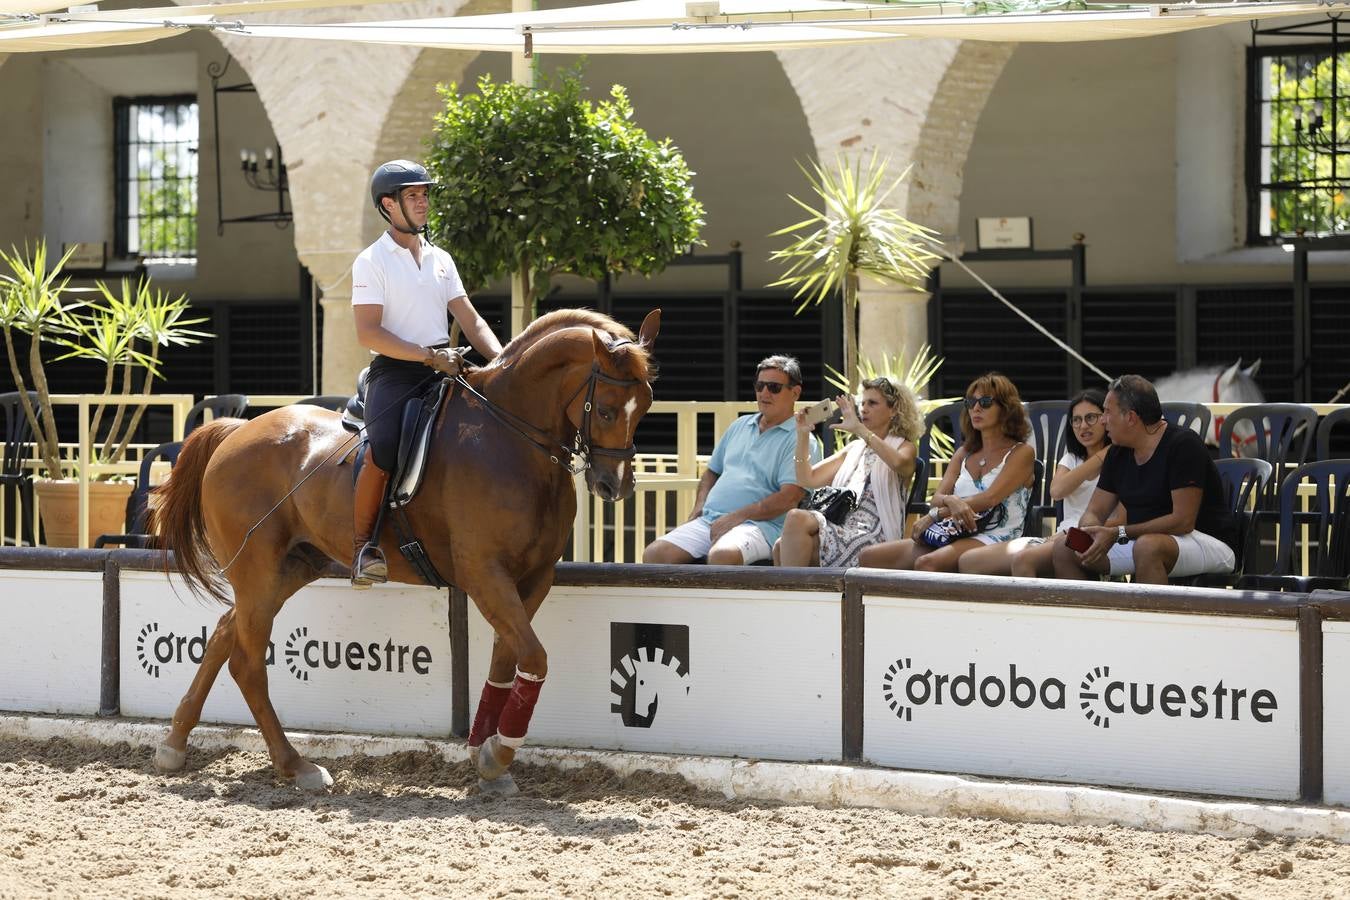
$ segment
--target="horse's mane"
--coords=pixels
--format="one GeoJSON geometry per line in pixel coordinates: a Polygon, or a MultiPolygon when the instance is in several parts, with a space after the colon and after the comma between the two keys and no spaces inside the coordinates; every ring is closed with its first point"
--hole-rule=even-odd
{"type": "Polygon", "coordinates": [[[655,375],[649,352],[638,344],[636,335],[627,327],[608,316],[590,309],[561,309],[546,314],[533,322],[507,344],[492,366],[508,366],[518,360],[529,348],[548,335],[561,329],[573,327],[590,327],[609,335],[613,341],[621,339],[631,342],[618,347],[614,352],[616,362],[626,373],[628,377],[650,382],[655,375]]]}

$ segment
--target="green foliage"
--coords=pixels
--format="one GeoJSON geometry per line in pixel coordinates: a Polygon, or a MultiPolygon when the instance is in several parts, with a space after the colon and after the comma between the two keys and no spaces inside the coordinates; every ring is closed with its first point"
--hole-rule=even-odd
{"type": "MultiPolygon", "coordinates": [[[[934,355],[930,346],[924,343],[912,359],[906,364],[903,351],[893,356],[885,352],[877,362],[862,356],[857,366],[853,385],[885,375],[909,387],[917,398],[921,398],[945,359],[934,355]]],[[[954,449],[952,438],[936,426],[930,430],[931,445],[941,455],[950,456],[954,449]]],[[[849,393],[852,389],[850,379],[843,373],[827,365],[826,381],[842,393],[849,393]]],[[[926,413],[951,401],[947,399],[919,400],[919,412],[926,413]]],[[[837,451],[850,436],[840,432],[835,432],[837,451]]]]}
{"type": "MultiPolygon", "coordinates": [[[[119,294],[100,281],[96,286],[100,300],[65,302],[69,279],[60,276],[70,253],[48,268],[46,244],[40,240],[32,251],[0,253],[9,273],[0,273],[0,328],[3,332],[11,371],[19,391],[26,392],[30,381],[43,410],[41,418],[29,404],[25,393],[20,394],[46,475],[61,478],[59,440],[51,410],[50,395],[42,349],[45,345],[65,351],[51,362],[77,357],[102,363],[105,371],[103,397],[110,401],[117,395],[150,394],[154,378],[159,375],[159,352],[166,346],[191,346],[212,335],[190,328],[206,319],[190,319],[187,296],[172,297],[143,280],[134,286],[124,278],[119,294]],[[27,366],[18,360],[13,340],[15,330],[31,338],[27,366]],[[138,385],[134,377],[137,372],[143,375],[138,385]]],[[[126,405],[103,401],[95,407],[90,433],[103,436],[102,444],[94,448],[94,462],[111,464],[121,460],[146,408],[141,405],[128,417],[126,405]],[[108,429],[101,428],[106,409],[116,410],[108,429]]]]}
{"type": "Polygon", "coordinates": [[[137,214],[138,242],[136,251],[139,255],[153,258],[176,257],[195,257],[197,245],[197,199],[195,178],[181,176],[175,163],[164,148],[154,150],[154,157],[151,167],[140,171],[137,214]],[[151,178],[158,171],[158,178],[151,178]]]}
{"type": "Polygon", "coordinates": [[[610,100],[593,104],[583,98],[578,72],[566,71],[538,88],[480,79],[477,93],[459,95],[454,85],[439,88],[446,107],[437,117],[427,167],[440,186],[432,195],[430,229],[435,242],[451,249],[466,287],[472,291],[512,272],[525,272],[532,298],[546,295],[551,277],[562,272],[597,280],[612,272],[656,273],[698,241],[704,208],[693,196],[691,174],[680,152],[667,140],[656,142],[632,121],[633,112],[623,87],[613,86],[610,100]]]}
{"type": "Polygon", "coordinates": [[[1350,157],[1342,155],[1333,158],[1339,163],[1334,168],[1332,154],[1308,146],[1314,98],[1321,98],[1323,120],[1322,139],[1343,146],[1350,141],[1350,55],[1345,54],[1335,63],[1330,55],[1303,54],[1269,58],[1266,70],[1270,100],[1269,111],[1269,168],[1261,174],[1261,181],[1272,184],[1268,229],[1272,236],[1295,236],[1300,228],[1307,236],[1345,233],[1350,227],[1350,213],[1344,188],[1350,181],[1350,157]],[[1303,112],[1302,130],[1296,128],[1295,110],[1303,112]],[[1333,117],[1333,82],[1336,96],[1333,117]]]}
{"type": "Polygon", "coordinates": [[[889,160],[880,160],[875,152],[864,170],[861,160],[851,167],[841,156],[832,172],[813,162],[811,172],[799,164],[820,204],[818,209],[790,194],[791,199],[810,214],[807,219],[774,232],[771,237],[792,236],[790,245],[771,254],[770,260],[788,263],[784,276],[771,285],[796,288],[794,299],[802,299],[797,311],[840,293],[844,308],[845,371],[852,375],[856,370],[856,307],[859,276],[923,289],[931,264],[940,257],[929,249],[937,233],[911,221],[885,204],[908,174],[908,169],[887,186],[889,160]]]}

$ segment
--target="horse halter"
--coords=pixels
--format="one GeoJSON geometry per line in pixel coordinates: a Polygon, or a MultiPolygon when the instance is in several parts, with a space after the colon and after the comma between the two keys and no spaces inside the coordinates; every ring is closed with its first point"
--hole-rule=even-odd
{"type": "MultiPolygon", "coordinates": [[[[574,476],[591,468],[591,456],[607,456],[630,461],[636,454],[635,443],[623,448],[594,447],[591,433],[594,398],[597,385],[602,382],[616,387],[632,387],[642,383],[639,379],[619,379],[601,372],[599,361],[595,359],[589,376],[565,402],[564,410],[570,407],[584,389],[586,393],[581,424],[577,431],[571,447],[559,442],[541,429],[498,407],[470,385],[461,374],[454,379],[469,393],[473,395],[497,419],[515,430],[528,441],[550,456],[550,461],[561,466],[574,476]]],[[[627,339],[621,339],[608,345],[610,351],[633,341],[627,339]]]]}

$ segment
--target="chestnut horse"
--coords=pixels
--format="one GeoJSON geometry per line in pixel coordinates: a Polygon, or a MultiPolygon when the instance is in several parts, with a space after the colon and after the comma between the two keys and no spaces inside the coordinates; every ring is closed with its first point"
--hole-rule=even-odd
{"type": "MultiPolygon", "coordinates": [[[[515,792],[507,769],[524,735],[546,671],[546,653],[529,623],[550,589],[575,515],[576,500],[572,469],[585,465],[588,489],[612,502],[632,494],[634,429],[652,403],[650,352],[659,328],[660,310],[647,314],[638,337],[608,316],[585,310],[560,310],[540,318],[513,340],[491,364],[469,373],[455,386],[436,423],[426,475],[406,514],[440,576],[466,591],[496,633],[488,679],[469,740],[485,790],[515,792]]],[[[331,787],[330,773],[301,757],[287,739],[269,698],[265,658],[275,616],[289,597],[316,578],[334,560],[351,565],[354,479],[347,464],[355,445],[334,412],[296,404],[250,420],[220,419],[195,430],[185,443],[171,478],[160,488],[154,527],[190,587],[228,603],[225,580],[233,590],[233,607],[221,618],[154,761],[162,771],[178,771],[185,762],[187,741],[220,668],[226,660],[267,744],[275,770],[307,790],[331,787]]],[[[387,527],[382,543],[393,582],[423,583],[414,568],[400,555],[387,527]]]]}

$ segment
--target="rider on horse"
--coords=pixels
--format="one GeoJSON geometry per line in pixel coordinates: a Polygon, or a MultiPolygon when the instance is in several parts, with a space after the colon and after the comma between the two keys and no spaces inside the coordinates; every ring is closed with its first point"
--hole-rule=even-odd
{"type": "Polygon", "coordinates": [[[354,524],[355,547],[351,573],[352,586],[362,589],[387,580],[387,563],[374,532],[390,475],[397,463],[402,415],[396,408],[419,394],[418,387],[431,380],[426,367],[453,378],[460,370],[462,360],[449,345],[448,313],[453,314],[470,342],[489,362],[501,352],[501,344],[468,299],[451,255],[426,241],[430,189],[434,184],[424,166],[407,160],[394,160],[377,167],[369,183],[373,203],[390,228],[356,258],[352,270],[352,303],[358,342],[373,353],[367,383],[364,417],[369,448],[355,486],[354,524]]]}

